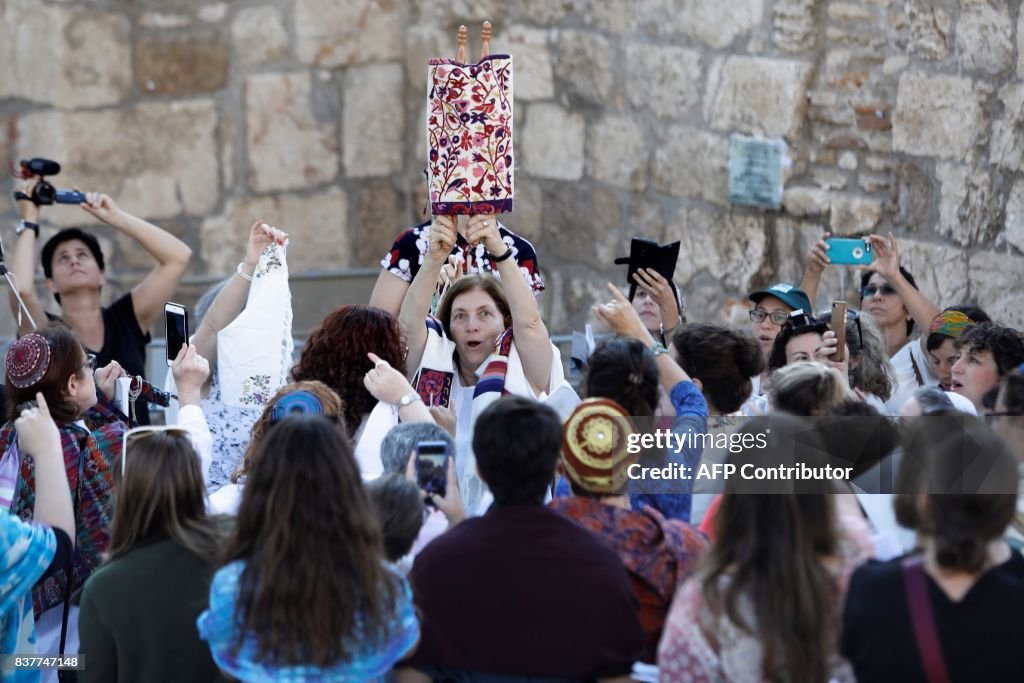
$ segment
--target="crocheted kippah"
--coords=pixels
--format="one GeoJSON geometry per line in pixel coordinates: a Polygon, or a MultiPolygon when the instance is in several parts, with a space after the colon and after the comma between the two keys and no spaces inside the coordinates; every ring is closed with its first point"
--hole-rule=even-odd
{"type": "Polygon", "coordinates": [[[930,333],[939,333],[955,339],[959,337],[967,328],[972,327],[975,323],[965,314],[959,311],[944,311],[934,318],[930,326],[930,333]]]}
{"type": "Polygon", "coordinates": [[[271,425],[293,414],[307,414],[324,415],[323,407],[318,397],[306,390],[299,390],[284,395],[274,404],[271,414],[271,425]]]}
{"type": "Polygon", "coordinates": [[[601,494],[613,494],[619,492],[625,483],[628,473],[628,465],[638,457],[628,452],[628,438],[636,430],[625,409],[615,401],[601,398],[591,398],[581,402],[569,417],[563,428],[563,447],[562,457],[567,475],[578,485],[588,491],[601,494]]]}
{"type": "Polygon", "coordinates": [[[19,339],[9,348],[5,361],[7,382],[14,387],[21,389],[28,388],[39,382],[44,376],[50,364],[51,356],[49,344],[44,337],[33,332],[19,339]]]}

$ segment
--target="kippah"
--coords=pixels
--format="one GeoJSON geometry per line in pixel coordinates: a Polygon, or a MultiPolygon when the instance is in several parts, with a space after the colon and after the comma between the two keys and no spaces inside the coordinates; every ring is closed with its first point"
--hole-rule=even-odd
{"type": "Polygon", "coordinates": [[[320,400],[311,392],[304,390],[299,390],[284,395],[274,404],[271,414],[271,425],[293,414],[308,414],[323,415],[324,411],[320,400]]]}
{"type": "Polygon", "coordinates": [[[563,462],[567,475],[579,486],[590,492],[602,494],[612,494],[620,491],[627,478],[627,467],[633,457],[628,451],[629,437],[636,430],[625,409],[613,400],[601,398],[591,398],[581,402],[569,417],[563,428],[563,462]]]}
{"type": "Polygon", "coordinates": [[[967,315],[959,311],[944,311],[936,316],[933,320],[930,326],[930,333],[939,333],[953,338],[957,338],[968,328],[976,324],[967,315]]]}
{"type": "Polygon", "coordinates": [[[41,381],[49,367],[51,356],[49,343],[44,337],[36,333],[31,333],[15,341],[6,355],[6,373],[8,384],[20,389],[31,387],[41,381]]]}

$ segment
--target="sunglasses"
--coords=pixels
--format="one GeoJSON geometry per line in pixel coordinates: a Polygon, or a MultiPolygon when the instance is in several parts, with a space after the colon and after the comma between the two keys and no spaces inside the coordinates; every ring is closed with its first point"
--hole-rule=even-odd
{"type": "Polygon", "coordinates": [[[777,311],[770,313],[761,309],[754,309],[749,311],[749,317],[752,322],[759,323],[764,322],[765,319],[769,319],[773,323],[780,326],[787,322],[790,314],[782,311],[777,311]]]}
{"type": "Polygon", "coordinates": [[[133,428],[125,431],[122,438],[121,463],[121,479],[124,480],[126,465],[128,444],[141,440],[159,433],[167,433],[173,437],[191,439],[191,434],[188,429],[175,425],[147,425],[133,428]]]}
{"type": "Polygon", "coordinates": [[[889,284],[884,284],[880,286],[868,285],[860,289],[860,294],[862,299],[865,299],[873,297],[880,292],[882,296],[891,296],[897,294],[896,290],[889,284]]]}

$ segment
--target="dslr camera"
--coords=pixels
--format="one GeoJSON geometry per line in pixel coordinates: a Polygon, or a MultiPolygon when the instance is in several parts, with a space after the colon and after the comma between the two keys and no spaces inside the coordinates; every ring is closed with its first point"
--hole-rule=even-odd
{"type": "Polygon", "coordinates": [[[35,158],[20,161],[20,170],[14,171],[14,175],[21,179],[26,179],[36,176],[41,176],[30,196],[19,193],[15,193],[15,199],[21,199],[28,198],[37,206],[57,204],[80,204],[85,203],[86,197],[84,193],[66,189],[56,189],[45,177],[59,174],[61,167],[59,163],[45,158],[35,158]]]}

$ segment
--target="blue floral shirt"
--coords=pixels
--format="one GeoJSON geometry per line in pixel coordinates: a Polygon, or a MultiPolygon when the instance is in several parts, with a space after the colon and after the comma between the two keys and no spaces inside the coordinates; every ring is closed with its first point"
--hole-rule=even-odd
{"type": "MultiPolygon", "coordinates": [[[[370,681],[381,677],[409,653],[418,641],[420,633],[419,622],[413,610],[411,591],[406,579],[392,569],[395,580],[401,584],[402,590],[398,593],[388,641],[380,649],[359,651],[350,661],[341,661],[326,669],[314,665],[278,666],[263,663],[257,659],[258,648],[255,636],[250,633],[236,655],[234,648],[241,623],[236,619],[235,610],[240,578],[245,567],[244,561],[235,561],[221,568],[213,578],[208,609],[199,616],[197,623],[200,637],[208,642],[215,662],[225,672],[241,681],[275,681],[293,683],[312,681],[330,681],[341,682],[370,681]]],[[[359,647],[363,640],[358,632],[350,640],[359,647]]],[[[357,632],[361,628],[357,617],[357,632]]]]}
{"type": "MultiPolygon", "coordinates": [[[[24,521],[4,510],[0,510],[0,653],[34,654],[36,641],[31,593],[33,587],[52,562],[57,548],[56,536],[51,528],[24,521]]],[[[22,671],[2,670],[0,674],[0,680],[4,683],[23,683],[40,680],[40,671],[22,671]]]]}

